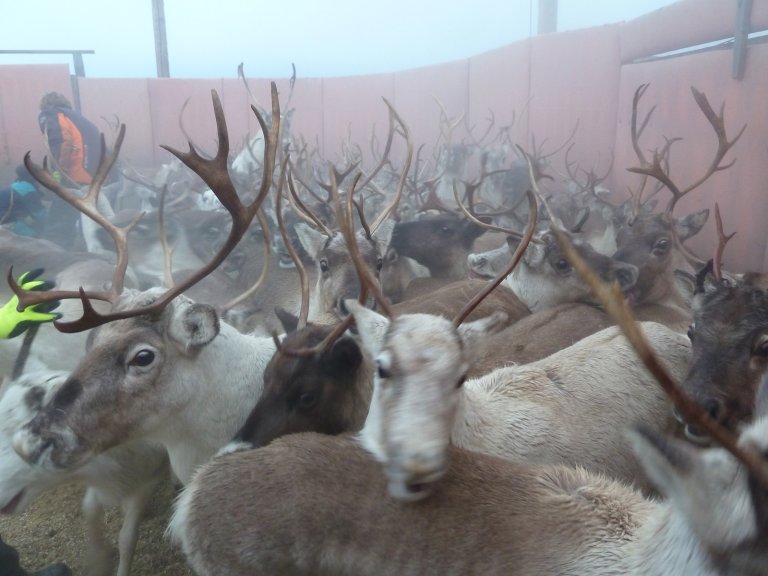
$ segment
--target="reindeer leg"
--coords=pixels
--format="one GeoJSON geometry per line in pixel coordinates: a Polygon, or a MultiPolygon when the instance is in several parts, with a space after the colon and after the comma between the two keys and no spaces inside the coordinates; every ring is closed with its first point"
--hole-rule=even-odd
{"type": "Polygon", "coordinates": [[[87,541],[86,572],[89,576],[110,576],[113,568],[113,552],[112,547],[105,537],[106,529],[104,508],[99,500],[97,491],[93,488],[87,488],[82,505],[82,510],[85,521],[85,532],[87,541]]]}

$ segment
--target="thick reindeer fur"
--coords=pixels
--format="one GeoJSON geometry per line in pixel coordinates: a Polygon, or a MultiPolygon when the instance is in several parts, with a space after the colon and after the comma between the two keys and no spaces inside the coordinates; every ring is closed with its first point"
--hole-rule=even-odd
{"type": "MultiPolygon", "coordinates": [[[[469,279],[452,282],[424,295],[406,300],[393,306],[393,310],[397,314],[422,313],[442,316],[449,319],[455,317],[465,304],[476,294],[487,285],[487,280],[469,279]]],[[[489,294],[468,316],[468,320],[474,320],[486,317],[496,311],[504,311],[508,316],[507,324],[512,324],[530,315],[530,311],[508,287],[500,285],[489,294]]]]}
{"type": "MultiPolygon", "coordinates": [[[[450,467],[429,498],[410,505],[387,498],[387,483],[375,461],[353,439],[305,433],[283,437],[264,448],[216,457],[199,471],[179,499],[168,530],[199,576],[313,575],[356,576],[416,575],[593,576],[712,576],[765,574],[768,552],[765,510],[757,509],[746,472],[724,450],[691,451],[683,466],[655,437],[633,434],[634,446],[663,491],[670,493],[671,503],[648,500],[625,485],[579,468],[517,464],[451,447],[450,467]]],[[[764,452],[768,444],[768,419],[752,428],[756,445],[764,452]]]]}
{"type": "MultiPolygon", "coordinates": [[[[371,356],[385,369],[386,389],[396,403],[401,403],[416,393],[428,413],[417,418],[430,421],[431,428],[399,428],[399,419],[388,422],[391,431],[387,440],[394,446],[388,454],[391,468],[398,448],[394,438],[423,437],[424,450],[430,457],[420,456],[421,460],[440,463],[435,447],[437,421],[447,428],[452,443],[460,447],[512,460],[536,463],[579,465],[645,487],[649,487],[622,431],[627,422],[638,422],[664,432],[675,431],[676,423],[671,404],[617,327],[610,327],[590,336],[563,350],[531,364],[501,368],[460,384],[474,357],[446,321],[435,317],[415,315],[398,317],[393,321],[353,303],[349,306],[355,317],[364,346],[371,356]],[[425,357],[440,359],[428,364],[425,357]]],[[[651,345],[675,379],[680,381],[687,371],[690,359],[690,345],[686,337],[659,324],[643,323],[643,330],[651,345]]],[[[374,398],[369,416],[377,415],[376,406],[385,405],[374,398]]],[[[426,464],[420,464],[418,476],[428,477],[426,464]]],[[[367,422],[363,432],[378,429],[367,422]]]]}
{"type": "MultiPolygon", "coordinates": [[[[692,342],[692,363],[690,372],[682,385],[687,394],[722,425],[734,432],[753,418],[758,387],[768,367],[768,295],[762,285],[766,277],[750,274],[742,280],[717,280],[709,274],[704,274],[693,298],[694,317],[688,332],[692,342]]],[[[701,432],[688,425],[687,433],[698,441],[702,440],[701,432]]]]}
{"type": "MultiPolygon", "coordinates": [[[[54,396],[53,401],[15,435],[14,446],[27,461],[48,467],[69,468],[83,464],[95,455],[130,439],[149,439],[160,443],[168,450],[172,469],[182,483],[187,482],[195,468],[206,461],[231,439],[242,425],[261,394],[264,368],[276,349],[272,338],[244,335],[218,319],[210,307],[194,303],[180,295],[168,305],[158,318],[139,317],[111,322],[92,331],[87,353],[54,396]]],[[[143,292],[124,292],[114,309],[132,308],[153,301],[161,291],[154,289],[143,292]]]]}
{"type": "Polygon", "coordinates": [[[66,380],[67,373],[46,371],[26,374],[9,385],[0,400],[0,512],[5,513],[20,513],[43,492],[66,483],[74,482],[85,485],[86,491],[82,506],[88,545],[86,571],[90,576],[103,576],[114,574],[111,545],[105,538],[104,512],[106,507],[121,506],[124,518],[119,537],[119,559],[118,576],[128,576],[137,542],[139,524],[150,498],[160,483],[168,478],[168,461],[166,451],[158,445],[142,441],[133,442],[108,450],[81,467],[71,470],[48,470],[27,464],[13,451],[11,439],[15,431],[25,424],[51,400],[55,392],[66,380]]]}
{"type": "Polygon", "coordinates": [[[576,343],[580,340],[612,325],[612,320],[603,310],[595,306],[579,303],[569,303],[559,305],[524,316],[505,329],[488,337],[472,363],[469,374],[472,377],[481,376],[503,366],[513,364],[525,364],[545,358],[576,343]]]}

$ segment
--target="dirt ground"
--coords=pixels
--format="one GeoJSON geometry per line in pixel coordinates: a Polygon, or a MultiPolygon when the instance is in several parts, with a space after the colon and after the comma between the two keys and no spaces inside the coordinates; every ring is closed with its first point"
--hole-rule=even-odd
{"type": "MultiPolygon", "coordinates": [[[[0,534],[5,542],[18,549],[23,568],[34,571],[54,562],[64,561],[76,576],[85,576],[84,566],[85,542],[80,505],[83,493],[81,488],[70,485],[46,493],[35,501],[25,513],[9,516],[0,516],[0,534]]],[[[170,514],[173,489],[169,480],[153,498],[140,528],[140,535],[131,572],[132,576],[194,576],[187,566],[181,553],[163,536],[170,514]]],[[[119,510],[112,510],[107,513],[108,534],[115,547],[122,518],[119,510]]]]}

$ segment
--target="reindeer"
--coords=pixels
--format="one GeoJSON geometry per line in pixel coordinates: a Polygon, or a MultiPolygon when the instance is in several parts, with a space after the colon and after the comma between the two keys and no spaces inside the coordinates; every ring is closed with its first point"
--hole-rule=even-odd
{"type": "MultiPolygon", "coordinates": [[[[766,294],[766,275],[750,273],[739,275],[724,273],[721,263],[724,247],[733,234],[726,236],[723,231],[719,208],[716,203],[715,208],[718,244],[714,257],[693,277],[685,276],[693,285],[693,320],[687,332],[692,344],[692,361],[690,370],[682,385],[685,392],[722,426],[733,432],[753,419],[757,390],[761,379],[768,370],[768,298],[766,294]]],[[[686,423],[686,436],[695,442],[704,443],[710,441],[703,431],[686,423]]]]}
{"type": "MultiPolygon", "coordinates": [[[[360,290],[358,280],[348,256],[346,243],[340,232],[332,230],[304,206],[293,192],[294,200],[300,209],[299,213],[311,218],[317,228],[301,223],[296,225],[295,230],[305,251],[316,263],[316,282],[313,295],[310,300],[309,319],[321,323],[332,323],[347,315],[342,303],[348,297],[356,297],[360,290]]],[[[370,269],[375,271],[377,277],[383,266],[385,253],[391,239],[394,222],[388,218],[396,207],[403,189],[413,153],[413,149],[409,131],[393,107],[385,100],[389,110],[390,125],[389,136],[384,154],[380,162],[362,182],[354,182],[351,188],[360,190],[371,183],[388,158],[397,124],[406,142],[407,152],[404,167],[394,197],[370,226],[366,223],[362,207],[358,206],[362,229],[358,233],[359,241],[363,246],[363,255],[370,269]]],[[[331,183],[323,187],[335,187],[349,172],[340,173],[333,167],[330,171],[331,183]]]]}
{"type": "Polygon", "coordinates": [[[121,506],[124,518],[119,537],[119,559],[118,576],[128,576],[137,542],[139,524],[151,497],[160,483],[168,478],[167,456],[163,448],[144,442],[132,442],[107,451],[83,466],[72,470],[47,470],[27,464],[12,449],[12,435],[51,401],[57,389],[66,381],[68,373],[47,371],[27,374],[9,384],[0,398],[0,486],[0,514],[22,513],[41,493],[66,483],[75,482],[83,484],[87,487],[82,506],[88,547],[86,565],[88,574],[99,575],[113,574],[111,546],[105,539],[104,511],[108,507],[121,506]]]}
{"type": "Polygon", "coordinates": [[[724,158],[745,131],[746,124],[732,140],[728,140],[725,127],[723,106],[719,115],[714,112],[705,95],[692,87],[693,98],[715,132],[718,143],[716,152],[709,166],[700,178],[684,188],[675,184],[665,167],[671,147],[678,139],[668,139],[664,149],[654,151],[653,159],[649,161],[641,149],[639,140],[650,119],[653,108],[638,125],[638,104],[649,85],[645,84],[638,87],[634,95],[631,126],[632,144],[639,161],[639,166],[628,169],[643,176],[641,188],[634,196],[634,214],[616,231],[617,251],[613,257],[636,265],[640,271],[639,280],[628,296],[637,307],[643,303],[660,305],[658,311],[637,316],[642,319],[657,319],[677,315],[683,332],[690,320],[690,310],[687,300],[689,295],[684,294],[675,281],[674,270],[680,270],[693,273],[705,263],[683,246],[683,242],[699,232],[709,216],[709,210],[705,210],[680,218],[673,217],[673,211],[679,200],[702,184],[716,172],[728,169],[734,163],[722,164],[724,158]],[[656,180],[672,194],[664,212],[650,215],[641,213],[643,187],[648,176],[656,180]]]}
{"type": "MultiPolygon", "coordinates": [[[[187,482],[196,468],[235,435],[258,398],[263,385],[263,370],[276,348],[271,338],[244,335],[220,320],[212,306],[194,303],[179,294],[219,265],[244,234],[271,186],[280,116],[276,87],[272,85],[273,123],[270,129],[256,113],[267,142],[262,183],[252,203],[242,204],[227,171],[228,135],[221,103],[213,91],[213,104],[218,130],[219,149],[215,157],[206,161],[191,147],[188,154],[169,149],[200,176],[211,187],[234,220],[228,238],[213,260],[191,277],[167,290],[153,289],[142,292],[122,291],[122,274],[127,267],[126,230],[105,222],[93,209],[95,195],[119,148],[120,138],[110,159],[103,159],[85,202],[73,202],[111,231],[118,247],[118,262],[110,293],[73,293],[54,291],[31,297],[12,284],[23,306],[45,300],[77,297],[83,300],[84,314],[78,321],[56,325],[68,331],[94,327],[86,354],[47,406],[14,436],[14,447],[26,461],[50,468],[71,468],[84,464],[95,455],[130,439],[152,439],[167,448],[172,470],[181,482],[187,482]],[[108,314],[98,314],[89,303],[94,298],[111,301],[112,307],[108,314]],[[212,394],[210,384],[225,374],[227,382],[212,394]]],[[[27,165],[37,179],[64,198],[71,198],[49,173],[26,158],[27,165]]]]}
{"type": "MultiPolygon", "coordinates": [[[[376,319],[360,333],[386,342],[378,355],[373,401],[366,424],[358,436],[288,435],[265,447],[217,456],[200,470],[179,499],[168,530],[199,575],[308,574],[518,574],[689,575],[762,574],[768,561],[768,459],[768,384],[764,384],[761,418],[742,434],[738,445],[729,440],[725,449],[698,450],[641,426],[629,437],[646,470],[671,501],[667,503],[651,500],[626,485],[580,468],[509,462],[447,446],[453,420],[463,417],[454,401],[438,402],[411,369],[416,368],[450,398],[462,381],[473,347],[496,322],[493,318],[451,327],[449,331],[429,317],[402,316],[391,322],[376,319]],[[431,328],[429,344],[453,348],[453,356],[437,355],[413,345],[431,328]],[[287,508],[281,504],[287,496],[293,504],[287,508]]],[[[638,330],[621,324],[635,344],[638,330]]],[[[653,363],[647,348],[640,352],[643,362],[653,363]]],[[[352,313],[370,313],[350,302],[352,313]]]]}
{"type": "MultiPolygon", "coordinates": [[[[398,366],[379,365],[379,377],[396,380],[404,388],[409,382],[418,383],[422,395],[431,387],[435,395],[425,401],[447,416],[456,413],[450,435],[451,442],[457,446],[517,461],[582,465],[628,481],[644,484],[639,469],[618,424],[632,418],[671,433],[677,426],[663,391],[650,384],[650,376],[640,364],[616,328],[607,329],[537,363],[498,369],[480,378],[464,381],[478,347],[463,341],[447,319],[421,313],[401,314],[393,321],[349,301],[347,305],[355,318],[365,351],[372,358],[385,358],[398,366]]],[[[647,328],[648,337],[677,377],[683,377],[688,364],[689,346],[684,336],[651,323],[647,328]]],[[[499,328],[507,315],[498,312],[479,322],[499,328]]],[[[325,401],[329,421],[339,421],[333,415],[338,409],[325,401]]],[[[374,286],[369,286],[384,307],[384,299],[374,286]]],[[[406,486],[425,483],[419,479],[405,482],[406,486]]],[[[466,304],[459,316],[468,314],[466,304]]],[[[337,400],[339,407],[347,404],[337,400]]]]}
{"type": "Polygon", "coordinates": [[[309,324],[299,328],[300,318],[284,311],[281,315],[286,334],[265,370],[263,391],[258,402],[233,440],[237,443],[246,442],[255,447],[264,446],[276,438],[291,433],[314,431],[326,434],[337,434],[361,429],[367,415],[372,391],[373,362],[362,350],[355,336],[345,333],[332,342],[328,339],[334,330],[333,326],[309,324]]]}

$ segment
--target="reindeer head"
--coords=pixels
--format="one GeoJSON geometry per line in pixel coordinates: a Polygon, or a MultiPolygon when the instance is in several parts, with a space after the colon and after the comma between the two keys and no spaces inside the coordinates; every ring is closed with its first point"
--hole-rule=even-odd
{"type": "MultiPolygon", "coordinates": [[[[219,333],[219,320],[212,307],[195,303],[180,295],[157,316],[140,316],[112,322],[94,329],[89,336],[89,346],[85,357],[56,392],[51,401],[14,436],[14,448],[28,462],[51,468],[72,468],[84,463],[94,455],[136,436],[167,418],[172,418],[174,410],[190,401],[183,386],[167,386],[173,381],[177,363],[193,360],[219,333]],[[162,405],[162,414],[156,409],[162,405]]],[[[161,288],[142,292],[126,291],[113,306],[113,312],[151,305],[162,293],[161,288]]]]}
{"type": "MultiPolygon", "coordinates": [[[[722,425],[735,432],[753,418],[758,385],[768,370],[768,296],[765,291],[754,286],[751,279],[739,282],[714,278],[705,268],[699,275],[693,300],[694,318],[688,333],[692,343],[692,360],[691,369],[683,385],[685,391],[722,425]]],[[[701,441],[700,431],[689,425],[685,431],[695,439],[701,441]]]]}
{"type": "Polygon", "coordinates": [[[374,391],[362,441],[385,466],[385,472],[389,480],[389,492],[394,497],[406,501],[422,499],[428,495],[432,484],[443,476],[447,468],[447,450],[459,397],[458,389],[462,384],[481,338],[503,323],[505,315],[500,312],[486,318],[455,327],[449,320],[436,316],[421,314],[407,314],[391,320],[350,300],[347,305],[354,316],[364,347],[376,363],[374,391]],[[366,436],[368,430],[373,436],[366,436]]]}
{"type": "Polygon", "coordinates": [[[370,361],[364,356],[357,339],[348,334],[342,335],[329,346],[308,354],[294,354],[296,350],[310,349],[324,342],[334,327],[309,324],[297,330],[298,318],[284,312],[281,316],[287,333],[265,370],[263,392],[256,406],[235,439],[251,443],[255,447],[264,446],[276,438],[291,433],[313,431],[325,434],[337,434],[361,429],[367,413],[372,387],[370,361]],[[285,317],[291,325],[286,325],[285,317]]]}

